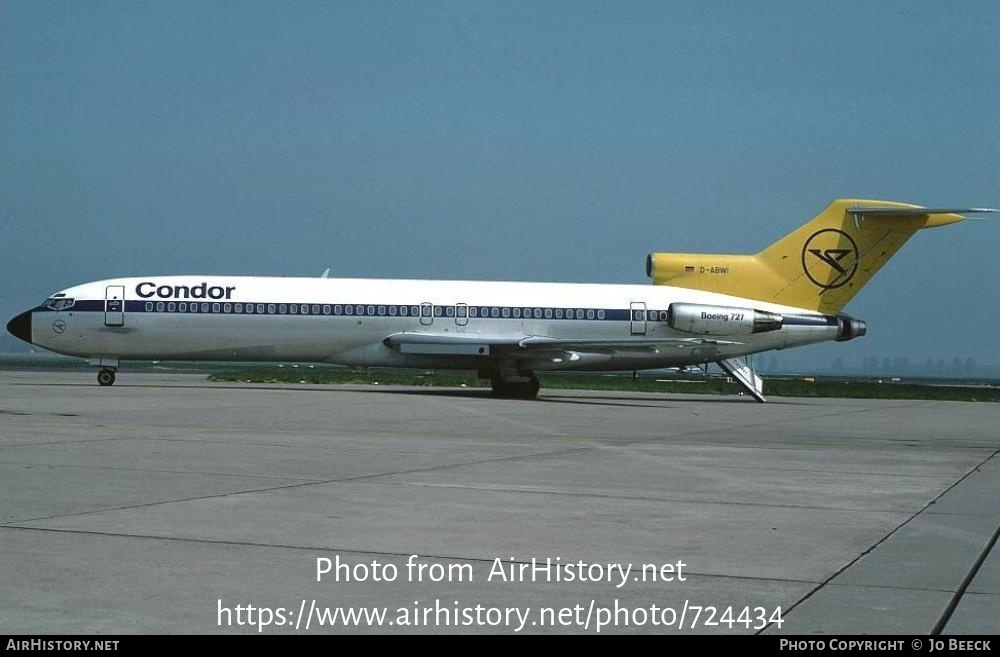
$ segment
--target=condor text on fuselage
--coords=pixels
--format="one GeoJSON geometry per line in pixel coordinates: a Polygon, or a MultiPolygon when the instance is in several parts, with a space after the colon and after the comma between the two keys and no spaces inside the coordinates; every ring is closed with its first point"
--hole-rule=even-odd
{"type": "Polygon", "coordinates": [[[193,286],[181,285],[158,285],[154,282],[144,281],[135,286],[135,294],[140,298],[148,299],[153,297],[167,299],[230,299],[236,286],[211,286],[206,281],[193,286]]]}

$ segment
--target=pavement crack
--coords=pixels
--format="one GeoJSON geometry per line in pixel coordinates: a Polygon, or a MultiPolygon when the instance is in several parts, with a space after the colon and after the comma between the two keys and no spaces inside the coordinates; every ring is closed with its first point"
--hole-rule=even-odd
{"type": "MultiPolygon", "coordinates": [[[[991,538],[969,570],[950,600],[948,605],[929,635],[933,636],[940,635],[952,616],[962,598],[1000,537],[1000,525],[998,525],[991,538]]],[[[995,457],[1000,451],[998,450],[981,464],[976,469],[995,457]]]]}
{"type": "MultiPolygon", "coordinates": [[[[972,467],[950,486],[868,548],[828,577],[782,613],[783,619],[787,620],[788,614],[828,585],[836,578],[854,565],[865,556],[871,553],[884,543],[900,530],[937,502],[949,492],[958,486],[990,460],[1000,454],[1000,450],[996,450],[987,457],[972,467]]],[[[1000,533],[1000,526],[991,540],[953,597],[950,604],[934,629],[939,633],[947,622],[957,605],[959,600],[989,552],[995,544],[1000,533]]],[[[775,624],[770,622],[754,634],[762,634],[775,624]]]]}
{"type": "Polygon", "coordinates": [[[114,511],[148,508],[170,504],[235,497],[242,495],[295,489],[318,485],[363,481],[387,476],[440,471],[448,468],[501,462],[580,450],[590,448],[576,447],[560,450],[552,450],[535,453],[505,456],[455,463],[385,472],[372,473],[353,477],[336,478],[320,480],[313,480],[278,486],[265,487],[167,500],[90,510],[81,512],[17,520],[4,523],[0,526],[9,525],[14,522],[20,523],[37,522],[48,520],[58,520],[114,511]]]}

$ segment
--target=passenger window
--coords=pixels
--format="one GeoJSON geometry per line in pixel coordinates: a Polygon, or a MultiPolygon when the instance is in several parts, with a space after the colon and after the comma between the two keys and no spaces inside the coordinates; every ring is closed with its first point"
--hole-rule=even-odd
{"type": "Polygon", "coordinates": [[[468,313],[468,309],[466,305],[461,305],[457,307],[457,315],[459,318],[463,318],[467,317],[468,313]]]}
{"type": "Polygon", "coordinates": [[[418,306],[414,305],[410,305],[410,313],[413,317],[418,315],[418,306]]]}
{"type": "Polygon", "coordinates": [[[328,304],[324,304],[323,307],[322,311],[324,315],[330,315],[332,310],[331,306],[328,304]]]}
{"type": "Polygon", "coordinates": [[[364,313],[364,307],[358,304],[355,308],[355,314],[358,315],[363,315],[364,313]]]}
{"type": "Polygon", "coordinates": [[[205,313],[209,312],[209,303],[205,302],[200,304],[201,312],[205,313]]]}
{"type": "MultiPolygon", "coordinates": [[[[317,315],[320,314],[320,306],[318,305],[312,305],[311,308],[311,314],[317,315]]],[[[328,307],[326,307],[327,311],[325,314],[329,314],[328,309],[328,307]]]]}
{"type": "Polygon", "coordinates": [[[592,321],[595,317],[595,313],[593,309],[589,309],[586,311],[587,315],[587,319],[592,321]]]}
{"type": "Polygon", "coordinates": [[[584,319],[584,311],[581,309],[576,309],[575,311],[575,315],[576,319],[580,320],[584,319]]]}
{"type": "Polygon", "coordinates": [[[533,314],[534,318],[538,319],[542,318],[542,310],[539,308],[534,308],[533,310],[533,314]]]}
{"type": "Polygon", "coordinates": [[[420,313],[422,317],[430,317],[431,315],[431,307],[428,305],[422,305],[421,308],[420,313]]]}
{"type": "Polygon", "coordinates": [[[154,306],[153,302],[149,301],[145,303],[145,308],[146,312],[152,312],[154,308],[154,306]]]}
{"type": "Polygon", "coordinates": [[[451,305],[446,308],[446,315],[449,317],[453,317],[455,313],[454,309],[451,305]]]}
{"type": "Polygon", "coordinates": [[[605,311],[602,309],[597,311],[597,315],[598,319],[603,320],[605,319],[606,315],[605,311]]]}
{"type": "Polygon", "coordinates": [[[386,315],[386,306],[384,305],[379,305],[377,309],[377,315],[382,316],[386,315]]]}
{"type": "Polygon", "coordinates": [[[498,318],[500,314],[499,308],[497,307],[492,307],[490,310],[490,314],[492,318],[498,318]]]}
{"type": "Polygon", "coordinates": [[[563,310],[562,308],[559,308],[555,309],[555,318],[558,319],[562,319],[563,317],[563,310]]]}
{"type": "Polygon", "coordinates": [[[547,319],[551,319],[553,315],[553,312],[551,308],[546,308],[544,311],[544,317],[547,319]]]}
{"type": "Polygon", "coordinates": [[[215,313],[219,313],[222,306],[218,303],[213,303],[212,306],[212,312],[215,313]]]}
{"type": "Polygon", "coordinates": [[[408,307],[406,306],[400,306],[399,311],[401,316],[407,316],[409,311],[408,307]]]}
{"type": "Polygon", "coordinates": [[[291,304],[289,308],[291,314],[298,314],[298,306],[295,304],[291,304]]]}
{"type": "Polygon", "coordinates": [[[368,307],[367,305],[367,315],[372,316],[376,315],[375,314],[375,308],[373,305],[369,305],[368,307]]]}
{"type": "Polygon", "coordinates": [[[341,315],[343,311],[342,305],[338,304],[336,305],[335,305],[333,309],[335,315],[341,315]]]}
{"type": "Polygon", "coordinates": [[[265,310],[265,308],[264,304],[257,304],[256,307],[256,312],[259,314],[263,314],[265,310]]]}
{"type": "Polygon", "coordinates": [[[513,315],[516,319],[521,317],[521,308],[517,307],[513,309],[513,315]]]}
{"type": "Polygon", "coordinates": [[[169,312],[174,312],[176,309],[176,303],[174,302],[169,302],[167,306],[168,313],[169,312]]]}
{"type": "Polygon", "coordinates": [[[156,307],[156,311],[159,312],[163,312],[165,308],[165,304],[161,301],[162,302],[157,302],[156,307]]]}
{"type": "Polygon", "coordinates": [[[268,314],[274,314],[276,311],[276,305],[274,304],[268,304],[267,306],[267,310],[268,314]]]}
{"type": "Polygon", "coordinates": [[[287,310],[287,304],[279,304],[278,307],[278,313],[281,314],[286,314],[287,310]]]}
{"type": "Polygon", "coordinates": [[[469,311],[469,316],[474,318],[478,317],[478,308],[474,306],[470,307],[469,306],[468,313],[469,311]]]}
{"type": "Polygon", "coordinates": [[[506,307],[501,308],[501,313],[504,318],[509,318],[510,316],[510,308],[506,307]]]}
{"type": "Polygon", "coordinates": [[[232,304],[230,303],[225,303],[223,307],[223,312],[226,313],[230,313],[232,309],[232,304]]]}
{"type": "Polygon", "coordinates": [[[438,306],[434,306],[434,316],[437,317],[441,317],[443,312],[442,307],[438,306]]]}
{"type": "Polygon", "coordinates": [[[388,308],[389,315],[392,316],[396,316],[398,312],[398,307],[394,305],[390,305],[388,308]]]}
{"type": "Polygon", "coordinates": [[[234,311],[237,313],[242,313],[243,311],[243,305],[242,303],[238,303],[234,305],[234,311]]]}
{"type": "Polygon", "coordinates": [[[345,311],[346,315],[353,315],[354,307],[350,305],[346,305],[348,306],[345,306],[345,311]]]}
{"type": "Polygon", "coordinates": [[[184,312],[188,311],[187,310],[187,303],[185,302],[179,302],[178,307],[179,311],[184,312]]]}

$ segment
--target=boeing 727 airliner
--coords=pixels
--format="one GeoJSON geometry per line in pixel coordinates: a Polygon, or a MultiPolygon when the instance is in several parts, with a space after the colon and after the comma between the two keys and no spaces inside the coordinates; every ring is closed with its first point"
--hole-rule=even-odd
{"type": "Polygon", "coordinates": [[[491,381],[495,395],[533,399],[540,390],[536,372],[641,370],[717,363],[763,402],[763,381],[748,367],[745,355],[833,340],[846,341],[865,335],[867,324],[840,311],[915,231],[962,221],[961,213],[996,212],[992,209],[930,208],[887,201],[837,200],[811,221],[755,255],[652,253],[645,264],[653,286],[587,284],[364,279],[185,276],[119,278],[83,284],[62,290],[8,322],[8,331],[23,340],[61,354],[86,357],[99,368],[98,383],[112,386],[120,361],[131,359],[325,362],[360,367],[402,367],[476,370],[491,381]]]}

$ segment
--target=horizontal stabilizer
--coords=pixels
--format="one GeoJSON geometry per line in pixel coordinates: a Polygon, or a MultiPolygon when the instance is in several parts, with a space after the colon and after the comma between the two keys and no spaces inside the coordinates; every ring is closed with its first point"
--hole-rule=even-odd
{"type": "Polygon", "coordinates": [[[854,215],[865,215],[872,216],[876,215],[885,216],[919,216],[937,214],[961,214],[994,213],[999,211],[997,209],[989,208],[933,208],[911,207],[852,207],[847,209],[847,212],[854,215]]]}

